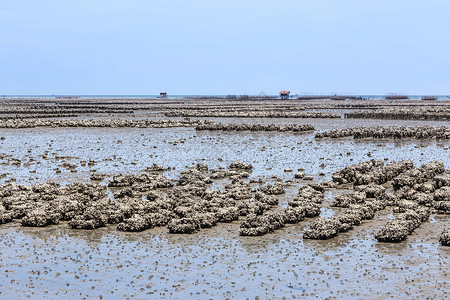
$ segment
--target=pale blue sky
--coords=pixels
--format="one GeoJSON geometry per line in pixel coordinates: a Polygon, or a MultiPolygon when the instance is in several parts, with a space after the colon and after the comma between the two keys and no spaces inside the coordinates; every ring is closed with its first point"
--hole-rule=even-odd
{"type": "Polygon", "coordinates": [[[0,0],[0,95],[9,94],[156,94],[164,90],[171,94],[259,94],[262,90],[267,94],[275,94],[284,88],[296,93],[328,93],[373,94],[399,93],[414,94],[450,94],[450,0],[384,0],[239,0],[177,0],[79,0],[75,1],[47,0],[0,0]]]}

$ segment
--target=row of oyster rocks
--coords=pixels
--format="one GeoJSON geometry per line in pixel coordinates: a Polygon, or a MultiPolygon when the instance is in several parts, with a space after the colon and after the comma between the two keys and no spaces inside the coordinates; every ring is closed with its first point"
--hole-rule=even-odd
{"type": "MultiPolygon", "coordinates": [[[[114,199],[107,199],[107,187],[98,183],[90,184],[75,183],[62,187],[55,183],[38,184],[31,187],[9,184],[0,186],[0,223],[6,223],[19,218],[23,226],[44,226],[65,221],[73,228],[92,229],[117,223],[117,229],[125,231],[140,231],[154,227],[167,225],[170,233],[193,233],[203,228],[215,226],[219,222],[229,222],[238,220],[240,216],[246,216],[240,227],[240,235],[263,235],[289,224],[295,224],[307,218],[319,216],[325,188],[353,184],[353,192],[335,197],[331,206],[344,209],[340,215],[326,219],[320,217],[311,223],[304,233],[304,238],[327,239],[349,230],[374,216],[376,212],[388,206],[393,206],[397,218],[389,223],[376,234],[378,241],[398,242],[404,239],[429,217],[430,213],[450,213],[450,174],[437,175],[445,172],[442,162],[433,161],[414,170],[412,161],[395,162],[384,166],[382,161],[372,160],[344,168],[332,175],[334,182],[312,183],[300,188],[298,196],[289,202],[287,208],[277,209],[278,200],[276,196],[284,193],[284,186],[280,183],[261,185],[255,190],[243,179],[249,177],[252,166],[241,162],[233,162],[228,169],[209,170],[206,165],[198,164],[182,173],[175,187],[172,181],[157,173],[166,170],[161,166],[155,165],[148,168],[146,173],[135,175],[128,174],[114,176],[108,185],[114,192],[114,199]],[[214,179],[230,178],[233,183],[225,185],[224,191],[211,191],[208,187],[214,179]],[[387,195],[385,187],[380,184],[392,179],[395,190],[394,195],[387,195]]],[[[441,244],[447,245],[446,239],[448,235],[445,230],[441,236],[441,244]]]]}
{"type": "Polygon", "coordinates": [[[379,126],[375,127],[361,127],[349,128],[319,132],[315,134],[315,138],[319,139],[322,138],[337,138],[352,137],[355,139],[364,139],[368,138],[377,139],[402,139],[406,138],[421,139],[450,139],[450,127],[444,126],[437,127],[421,126],[417,127],[395,126],[386,127],[384,126],[379,126]]]}
{"type": "Polygon", "coordinates": [[[66,113],[56,114],[49,113],[47,114],[24,114],[4,115],[0,115],[0,119],[4,120],[19,119],[27,119],[46,118],[72,118],[80,116],[77,114],[66,113]]]}
{"type": "Polygon", "coordinates": [[[418,108],[392,107],[379,109],[381,108],[374,109],[367,111],[360,111],[362,110],[347,113],[343,116],[346,118],[371,119],[378,119],[401,120],[437,120],[441,121],[450,120],[450,107],[428,107],[424,108],[422,107],[418,108]]]}
{"type": "MultiPolygon", "coordinates": [[[[351,166],[337,172],[333,176],[334,182],[326,182],[322,184],[312,183],[300,188],[298,196],[288,203],[287,207],[280,210],[268,211],[261,209],[250,212],[240,226],[240,234],[244,236],[257,236],[266,234],[283,227],[287,224],[295,224],[309,217],[319,216],[325,188],[345,184],[353,183],[355,192],[336,197],[332,203],[333,207],[346,208],[341,214],[329,219],[319,218],[312,222],[304,234],[304,238],[321,239],[327,239],[335,236],[340,232],[345,232],[360,224],[364,220],[373,218],[376,212],[388,206],[394,207],[394,212],[398,213],[396,220],[386,225],[376,236],[379,241],[396,242],[403,240],[417,228],[421,222],[426,221],[434,207],[436,213],[448,213],[442,209],[442,203],[450,203],[450,176],[440,174],[445,171],[442,162],[433,161],[414,170],[413,162],[407,160],[384,165],[383,161],[372,160],[351,166]],[[385,186],[379,185],[393,179],[396,192],[392,195],[387,195],[385,186]],[[428,195],[424,192],[434,192],[434,195],[428,195]],[[433,179],[432,183],[427,183],[427,179],[433,179]],[[362,181],[358,181],[359,178],[366,178],[362,181]],[[342,181],[342,177],[346,177],[346,181],[342,181]]],[[[172,224],[179,226],[189,226],[189,230],[181,229],[185,232],[193,232],[201,227],[195,226],[186,220],[180,220],[181,224],[172,224]]],[[[283,194],[283,188],[279,185],[277,189],[272,188],[270,194],[283,194]]],[[[250,165],[244,166],[241,162],[234,166],[249,169],[250,165]]],[[[441,243],[446,246],[445,239],[440,238],[441,243]]],[[[172,233],[176,231],[169,228],[172,233]]],[[[441,236],[445,236],[444,232],[441,236]]]]}
{"type": "Polygon", "coordinates": [[[55,119],[51,120],[35,119],[6,119],[0,121],[0,128],[24,128],[47,127],[108,127],[117,128],[128,127],[151,128],[186,127],[195,127],[195,129],[200,131],[204,130],[211,131],[273,131],[284,132],[288,131],[293,132],[312,131],[316,129],[312,125],[286,124],[228,124],[218,123],[207,120],[192,120],[188,119],[180,120],[135,119],[77,119],[55,119]]]}
{"type": "MultiPolygon", "coordinates": [[[[315,130],[314,126],[306,124],[302,125],[296,124],[225,124],[207,120],[191,120],[187,118],[183,120],[131,119],[23,119],[0,119],[0,128],[24,128],[47,127],[89,127],[134,128],[160,128],[183,127],[195,127],[196,130],[202,131],[261,131],[296,132],[311,131],[315,130]]],[[[377,127],[363,127],[349,128],[319,132],[315,133],[315,138],[319,139],[328,137],[335,138],[353,137],[355,139],[363,139],[367,138],[378,139],[401,139],[405,138],[424,139],[450,139],[450,127],[430,127],[428,126],[416,127],[394,126],[388,127],[379,126],[377,127]]]]}
{"type": "Polygon", "coordinates": [[[199,110],[195,109],[189,110],[184,110],[178,109],[176,110],[168,111],[163,114],[167,117],[210,117],[233,118],[341,118],[341,116],[336,114],[327,113],[321,112],[295,112],[270,110],[264,111],[249,111],[246,109],[238,109],[230,111],[216,110],[199,110]]]}
{"type": "Polygon", "coordinates": [[[25,104],[27,103],[3,105],[1,102],[0,105],[0,115],[16,115],[20,116],[27,115],[35,116],[40,115],[64,115],[69,114],[74,115],[99,113],[103,114],[120,113],[124,114],[127,113],[133,113],[132,109],[116,107],[116,108],[100,106],[98,105],[55,105],[47,103],[45,104],[25,104]]]}
{"type": "MultiPolygon", "coordinates": [[[[260,215],[279,203],[276,195],[284,193],[284,186],[279,182],[265,185],[261,182],[242,180],[249,177],[252,165],[241,162],[234,162],[226,169],[209,170],[205,164],[199,164],[182,172],[180,177],[175,183],[158,173],[166,169],[161,166],[152,166],[144,173],[136,175],[130,174],[115,175],[107,184],[114,195],[113,199],[107,197],[108,191],[107,186],[97,183],[74,183],[61,187],[58,183],[50,182],[29,186],[10,184],[0,185],[0,224],[19,219],[23,226],[45,226],[65,221],[73,228],[82,229],[93,229],[117,223],[117,229],[125,231],[140,231],[158,226],[167,226],[170,233],[192,233],[204,228],[215,226],[219,222],[231,222],[249,214],[260,215]],[[209,189],[214,180],[226,178],[232,182],[225,185],[223,190],[213,190],[209,189]],[[250,183],[261,184],[256,188],[252,188],[250,183]]],[[[92,178],[99,179],[104,177],[97,174],[92,178]]]]}
{"type": "Polygon", "coordinates": [[[127,127],[154,128],[183,127],[195,127],[199,125],[212,123],[212,121],[192,120],[187,119],[181,120],[168,120],[146,119],[51,119],[47,120],[41,119],[10,119],[6,120],[0,120],[0,128],[24,128],[47,127],[110,127],[114,128],[127,127]]]}
{"type": "Polygon", "coordinates": [[[267,212],[258,217],[257,214],[249,214],[240,226],[240,235],[247,236],[260,236],[274,231],[285,226],[287,224],[295,224],[300,222],[307,218],[311,218],[320,215],[320,208],[324,198],[324,188],[319,184],[315,183],[311,183],[301,188],[296,198],[289,202],[287,207],[279,211],[273,211],[267,212]]]}
{"type": "Polygon", "coordinates": [[[275,125],[277,124],[230,124],[214,123],[209,124],[203,124],[196,126],[196,130],[203,131],[201,130],[212,131],[276,131],[280,132],[291,131],[295,132],[310,131],[315,130],[314,126],[310,125],[288,124],[284,125],[284,124],[275,125]]]}
{"type": "MultiPolygon", "coordinates": [[[[384,242],[399,242],[407,238],[420,224],[428,219],[431,213],[441,213],[446,214],[450,213],[450,174],[442,174],[445,170],[442,162],[434,161],[414,169],[411,161],[395,162],[384,166],[382,161],[372,160],[347,167],[333,174],[333,180],[340,184],[353,184],[353,192],[335,197],[331,205],[333,207],[339,207],[344,210],[338,215],[327,219],[319,218],[312,222],[304,233],[304,238],[321,239],[329,239],[358,225],[364,220],[372,219],[377,211],[381,210],[390,205],[396,214],[395,219],[389,222],[375,234],[376,240],[384,242]],[[381,184],[391,180],[394,190],[394,194],[386,194],[386,188],[381,184]]],[[[448,245],[448,230],[444,230],[440,239],[441,244],[448,245]]]]}

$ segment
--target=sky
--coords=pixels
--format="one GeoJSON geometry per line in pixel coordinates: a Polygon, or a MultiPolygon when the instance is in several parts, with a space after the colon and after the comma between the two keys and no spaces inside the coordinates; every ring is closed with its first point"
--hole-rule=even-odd
{"type": "Polygon", "coordinates": [[[153,95],[163,91],[171,95],[241,95],[276,94],[281,90],[289,90],[294,94],[346,94],[362,95],[398,93],[412,95],[450,95],[450,0],[244,0],[83,0],[71,1],[49,0],[0,0],[0,95],[71,95],[153,95]]]}

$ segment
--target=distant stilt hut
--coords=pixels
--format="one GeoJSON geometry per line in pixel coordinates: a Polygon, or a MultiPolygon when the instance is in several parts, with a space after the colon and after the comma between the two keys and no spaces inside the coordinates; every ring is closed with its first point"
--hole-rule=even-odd
{"type": "Polygon", "coordinates": [[[290,91],[286,91],[282,90],[284,91],[280,91],[280,94],[279,92],[281,99],[289,99],[289,97],[290,91]]]}

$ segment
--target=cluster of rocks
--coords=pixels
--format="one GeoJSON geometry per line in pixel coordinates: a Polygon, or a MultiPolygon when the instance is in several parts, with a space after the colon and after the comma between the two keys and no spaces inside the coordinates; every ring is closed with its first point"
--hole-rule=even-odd
{"type": "Polygon", "coordinates": [[[246,108],[244,109],[238,109],[229,111],[217,110],[200,110],[196,109],[188,110],[178,110],[168,111],[163,114],[167,117],[211,117],[234,118],[341,118],[340,115],[322,112],[306,112],[284,111],[269,110],[263,111],[253,111],[246,108]]]}
{"type": "Polygon", "coordinates": [[[290,131],[295,132],[310,131],[315,130],[314,126],[310,125],[305,125],[291,124],[287,125],[265,124],[231,124],[216,123],[212,124],[204,124],[196,126],[196,130],[219,131],[268,131],[285,132],[290,131]]]}
{"type": "Polygon", "coordinates": [[[351,209],[349,209],[337,216],[334,216],[330,218],[319,217],[308,225],[304,232],[303,237],[305,239],[329,239],[336,236],[341,232],[345,232],[351,230],[355,226],[359,225],[364,220],[373,218],[375,214],[374,211],[364,206],[356,206],[351,209]]]}
{"type": "Polygon", "coordinates": [[[399,242],[405,239],[423,222],[427,221],[431,213],[439,212],[438,208],[442,207],[444,212],[446,212],[445,206],[441,203],[449,203],[450,199],[450,194],[447,186],[450,182],[450,178],[448,174],[440,175],[445,171],[443,163],[438,161],[433,161],[418,168],[408,170],[393,179],[393,186],[395,191],[391,198],[394,207],[393,211],[398,214],[394,220],[389,222],[380,230],[375,234],[375,238],[379,241],[384,242],[399,242]]]}
{"type": "Polygon", "coordinates": [[[324,189],[320,184],[314,183],[310,183],[309,185],[301,187],[296,198],[289,202],[287,207],[282,209],[279,211],[271,211],[259,216],[255,214],[249,214],[240,226],[240,235],[245,236],[260,236],[274,231],[285,226],[285,224],[295,224],[303,221],[306,217],[311,218],[319,215],[321,204],[324,199],[324,189]]]}
{"type": "Polygon", "coordinates": [[[55,105],[34,104],[28,105],[24,103],[13,105],[0,105],[0,119],[11,118],[23,119],[24,118],[43,118],[66,117],[76,117],[83,114],[129,114],[133,113],[133,110],[122,108],[113,108],[95,105],[88,106],[60,105],[55,105]]]}
{"type": "Polygon", "coordinates": [[[416,169],[410,169],[393,179],[393,185],[394,189],[398,190],[403,187],[407,186],[412,187],[417,184],[420,184],[425,182],[436,176],[436,175],[444,173],[445,169],[443,162],[437,161],[433,161],[423,165],[416,169]]]}
{"type": "Polygon", "coordinates": [[[358,177],[364,174],[368,173],[377,167],[382,167],[385,163],[381,160],[377,160],[373,159],[371,160],[352,165],[346,167],[332,174],[333,181],[339,184],[343,184],[354,183],[358,177]]]}
{"type": "Polygon", "coordinates": [[[394,162],[390,163],[384,166],[380,166],[374,168],[368,172],[363,174],[358,174],[354,183],[356,185],[365,185],[373,183],[380,185],[385,183],[395,178],[399,175],[415,167],[411,160],[402,160],[404,161],[394,162]]]}
{"type": "Polygon", "coordinates": [[[50,120],[34,119],[10,119],[6,120],[0,120],[0,128],[24,128],[47,127],[111,127],[115,128],[128,127],[151,128],[187,127],[194,127],[212,123],[212,121],[192,120],[167,120],[145,119],[70,119],[54,119],[50,120]]]}
{"type": "Polygon", "coordinates": [[[429,219],[430,213],[430,209],[422,207],[415,210],[409,210],[396,216],[395,220],[389,222],[380,230],[374,235],[376,239],[381,242],[401,242],[417,228],[419,227],[421,223],[429,219]]]}
{"type": "Polygon", "coordinates": [[[0,220],[4,223],[10,222],[14,219],[19,219],[24,226],[35,226],[40,227],[53,224],[57,224],[61,221],[70,221],[84,212],[84,210],[92,206],[105,207],[109,204],[106,198],[106,187],[98,184],[84,184],[79,182],[61,187],[58,183],[52,182],[48,182],[30,186],[18,185],[11,183],[5,184],[0,186],[0,220]]]}
{"type": "MultiPolygon", "coordinates": [[[[227,170],[210,170],[206,164],[198,164],[186,170],[182,171],[178,180],[173,181],[158,173],[165,169],[157,164],[146,168],[151,171],[139,174],[117,174],[105,185],[97,183],[82,183],[78,182],[61,187],[58,183],[49,182],[28,186],[9,183],[0,186],[0,223],[7,223],[17,219],[24,226],[46,226],[66,221],[69,226],[75,229],[93,229],[116,223],[118,231],[139,231],[160,226],[167,226],[170,233],[192,233],[204,228],[215,226],[220,222],[230,222],[238,220],[240,216],[254,215],[260,216],[278,204],[277,196],[285,192],[281,183],[267,184],[253,189],[249,182],[242,180],[250,175],[252,165],[235,160],[227,170]],[[221,178],[231,178],[231,183],[225,185],[223,190],[212,190],[208,188],[217,177],[213,175],[223,171],[221,178]]],[[[95,179],[102,177],[95,175],[95,179]]]]}
{"type": "Polygon", "coordinates": [[[450,174],[442,174],[445,170],[442,162],[432,161],[415,169],[412,162],[408,160],[392,163],[384,166],[382,161],[371,160],[343,168],[333,175],[333,180],[341,184],[353,183],[353,192],[339,195],[332,200],[331,206],[341,208],[341,214],[328,218],[319,218],[309,224],[304,233],[304,238],[315,239],[328,239],[336,236],[341,232],[345,232],[360,224],[364,220],[373,218],[376,212],[382,210],[388,206],[392,206],[396,219],[388,223],[374,235],[381,242],[399,242],[405,239],[423,222],[427,220],[432,212],[436,212],[438,207],[446,211],[446,205],[450,195],[450,174]],[[387,194],[385,186],[381,185],[391,180],[394,187],[394,194],[387,194]],[[382,174],[377,176],[373,174],[382,174]]]}
{"type": "MultiPolygon", "coordinates": [[[[64,222],[74,229],[93,229],[113,224],[121,231],[141,231],[155,227],[167,226],[169,233],[192,233],[224,223],[241,220],[239,233],[243,236],[261,236],[291,224],[296,224],[308,218],[318,217],[321,212],[325,189],[330,186],[327,182],[321,184],[313,182],[300,188],[297,196],[289,201],[287,207],[278,207],[278,196],[285,193],[285,184],[280,182],[248,181],[253,165],[235,160],[227,168],[210,169],[204,164],[198,164],[181,172],[177,180],[170,180],[160,173],[168,169],[156,164],[149,166],[142,174],[116,174],[106,184],[77,182],[63,187],[53,181],[29,186],[8,183],[0,186],[0,224],[18,220],[24,226],[47,226],[64,222]],[[222,189],[210,189],[214,180],[228,179],[218,184],[222,189]]],[[[374,235],[381,242],[401,242],[434,213],[450,213],[450,174],[446,173],[442,162],[433,161],[415,169],[411,161],[407,160],[384,165],[383,161],[370,160],[349,166],[333,174],[334,184],[352,184],[353,191],[335,197],[330,206],[339,208],[339,214],[328,218],[319,217],[310,223],[304,232],[304,239],[329,239],[349,230],[374,217],[377,212],[391,206],[396,217],[374,235]],[[387,183],[395,188],[393,194],[387,194],[387,183]]],[[[95,173],[91,175],[93,181],[105,179],[105,174],[95,173]]],[[[448,232],[441,236],[441,244],[448,244],[448,232]]]]}
{"type": "Polygon", "coordinates": [[[443,121],[450,120],[450,107],[430,107],[422,108],[424,107],[416,108],[394,107],[392,108],[381,108],[375,109],[368,111],[356,111],[344,114],[345,118],[370,119],[378,119],[401,120],[422,120],[443,121]]]}
{"type": "Polygon", "coordinates": [[[355,139],[365,139],[369,138],[374,139],[402,139],[409,138],[422,140],[423,139],[450,139],[450,127],[443,126],[437,127],[422,126],[420,127],[392,126],[390,127],[379,126],[375,127],[363,127],[349,128],[338,130],[334,130],[319,132],[315,134],[315,138],[337,138],[352,137],[355,139]]]}
{"type": "Polygon", "coordinates": [[[383,186],[375,184],[368,185],[364,185],[354,186],[354,191],[346,194],[336,196],[331,205],[333,207],[338,207],[343,208],[342,212],[338,215],[327,218],[320,217],[309,224],[304,233],[303,237],[306,239],[329,239],[336,236],[342,232],[346,232],[361,224],[363,220],[368,220],[373,218],[376,212],[385,208],[388,202],[385,200],[386,192],[385,188],[383,186]]]}

